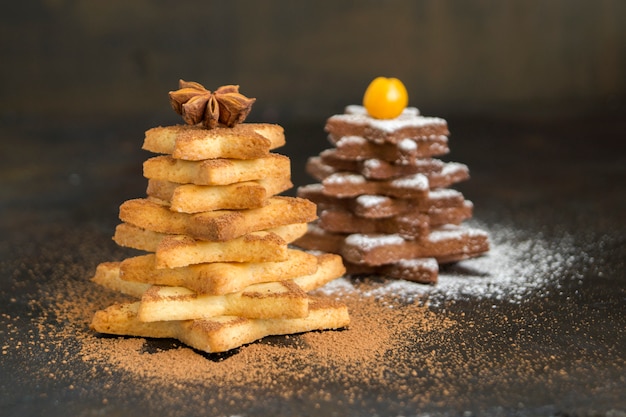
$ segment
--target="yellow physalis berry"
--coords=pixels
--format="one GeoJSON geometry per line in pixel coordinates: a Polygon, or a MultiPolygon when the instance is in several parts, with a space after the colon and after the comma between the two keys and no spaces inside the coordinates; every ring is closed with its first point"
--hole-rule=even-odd
{"type": "Polygon", "coordinates": [[[408,103],[408,94],[404,85],[399,79],[395,78],[377,77],[370,83],[365,92],[363,99],[363,105],[371,117],[379,119],[391,119],[399,116],[406,107],[408,103]]]}

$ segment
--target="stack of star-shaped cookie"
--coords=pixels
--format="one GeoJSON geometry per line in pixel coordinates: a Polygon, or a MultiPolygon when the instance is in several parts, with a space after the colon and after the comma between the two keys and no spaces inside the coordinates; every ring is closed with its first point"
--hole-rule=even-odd
{"type": "Polygon", "coordinates": [[[393,119],[373,119],[362,106],[347,106],[345,113],[329,117],[325,128],[333,147],[308,160],[307,171],[320,182],[300,187],[297,195],[317,202],[320,220],[310,226],[307,234],[295,242],[300,247],[341,254],[350,274],[370,273],[425,283],[437,283],[439,265],[480,255],[489,249],[488,235],[481,230],[460,226],[462,222],[472,216],[473,205],[459,191],[448,188],[453,184],[470,178],[467,166],[459,163],[447,162],[434,158],[448,153],[448,127],[445,119],[421,116],[415,107],[405,108],[401,115],[393,119]]]}
{"type": "Polygon", "coordinates": [[[114,239],[117,244],[147,252],[118,262],[106,262],[99,265],[93,279],[99,284],[135,297],[139,301],[116,304],[96,313],[91,326],[98,332],[132,336],[176,338],[197,349],[209,352],[225,351],[269,335],[295,333],[313,330],[345,327],[349,321],[346,307],[320,296],[311,296],[309,292],[342,275],[346,271],[339,255],[314,255],[288,245],[306,232],[308,223],[317,217],[315,204],[304,198],[277,195],[291,187],[289,158],[270,152],[285,143],[284,131],[279,125],[243,123],[230,127],[204,128],[198,124],[154,128],[147,131],[143,149],[159,154],[144,161],[144,176],[149,179],[146,197],[127,201],[121,205],[119,214],[122,221],[116,229],[114,239]]]}

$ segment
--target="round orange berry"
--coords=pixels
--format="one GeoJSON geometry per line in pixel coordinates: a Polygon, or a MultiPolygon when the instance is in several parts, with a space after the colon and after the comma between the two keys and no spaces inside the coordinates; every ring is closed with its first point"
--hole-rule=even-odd
{"type": "Polygon", "coordinates": [[[408,103],[408,94],[404,85],[399,79],[395,78],[377,77],[370,83],[365,92],[363,99],[363,105],[371,117],[379,119],[391,119],[399,116],[406,107],[408,103]]]}

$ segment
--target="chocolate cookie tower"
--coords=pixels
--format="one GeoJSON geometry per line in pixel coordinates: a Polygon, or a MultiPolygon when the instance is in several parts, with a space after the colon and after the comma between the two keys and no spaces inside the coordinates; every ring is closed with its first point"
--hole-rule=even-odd
{"type": "Polygon", "coordinates": [[[481,255],[489,250],[488,235],[483,231],[460,225],[472,216],[473,205],[459,192],[450,188],[453,184],[469,179],[469,168],[463,164],[435,159],[449,152],[447,122],[441,118],[421,116],[415,107],[405,108],[399,116],[388,119],[373,118],[363,106],[351,105],[346,108],[345,113],[329,117],[325,127],[332,147],[309,159],[306,167],[309,174],[321,182],[299,187],[298,196],[314,201],[318,207],[319,220],[309,225],[308,233],[294,244],[307,249],[340,254],[349,274],[373,274],[431,284],[437,283],[439,265],[481,255]]]}

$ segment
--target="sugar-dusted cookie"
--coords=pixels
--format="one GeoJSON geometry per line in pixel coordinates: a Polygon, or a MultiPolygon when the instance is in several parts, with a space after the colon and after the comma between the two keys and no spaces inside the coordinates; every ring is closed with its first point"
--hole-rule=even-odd
{"type": "Polygon", "coordinates": [[[436,117],[426,117],[410,112],[405,112],[396,118],[392,119],[376,119],[368,115],[365,109],[361,106],[347,106],[346,113],[332,116],[327,121],[325,128],[333,137],[339,138],[349,136],[363,137],[375,143],[389,143],[396,144],[407,138],[421,138],[434,136],[449,135],[447,123],[444,119],[436,117]]]}
{"type": "Polygon", "coordinates": [[[323,151],[316,157],[309,158],[307,164],[315,166],[323,164],[332,167],[334,172],[348,171],[360,173],[366,177],[372,179],[386,179],[415,174],[420,173],[427,175],[440,172],[444,167],[444,162],[438,159],[430,158],[422,158],[406,163],[396,163],[387,161],[376,157],[357,160],[344,159],[337,154],[336,149],[328,149],[323,151]]]}
{"type": "Polygon", "coordinates": [[[406,280],[424,284],[436,284],[438,281],[438,276],[439,266],[437,260],[433,258],[413,258],[415,259],[400,260],[395,263],[377,266],[371,266],[363,264],[358,264],[346,263],[347,273],[351,275],[373,275],[384,276],[396,279],[406,280]]]}
{"type": "Polygon", "coordinates": [[[370,159],[363,161],[344,161],[333,158],[327,158],[323,156],[308,158],[306,169],[309,174],[320,181],[335,173],[341,173],[350,172],[358,174],[369,180],[391,180],[401,178],[407,178],[413,175],[422,174],[429,180],[430,189],[447,187],[453,184],[469,179],[469,171],[466,165],[453,162],[443,163],[437,160],[416,161],[413,165],[405,164],[396,165],[377,159],[370,159]]]}
{"type": "Polygon", "coordinates": [[[329,232],[346,233],[373,233],[398,234],[404,238],[409,239],[415,239],[424,236],[429,230],[429,217],[425,214],[418,212],[409,212],[391,217],[379,219],[374,219],[356,216],[352,212],[342,209],[328,209],[321,211],[318,225],[329,232]]]}
{"type": "Polygon", "coordinates": [[[346,263],[376,266],[396,263],[401,260],[407,260],[417,258],[435,258],[440,264],[458,261],[483,254],[489,250],[488,234],[482,230],[460,226],[446,225],[433,230],[426,236],[417,240],[407,240],[396,234],[342,234],[329,232],[315,225],[309,225],[308,233],[296,241],[296,245],[309,250],[318,250],[342,255],[346,263]]]}
{"type": "Polygon", "coordinates": [[[350,234],[345,240],[341,248],[341,254],[349,262],[374,266],[394,263],[400,260],[407,259],[431,257],[436,259],[440,263],[452,262],[475,256],[488,250],[488,236],[484,231],[465,227],[447,225],[431,231],[428,236],[418,240],[407,240],[397,235],[380,235],[350,234]]]}
{"type": "Polygon", "coordinates": [[[335,156],[338,158],[357,161],[375,158],[398,164],[409,164],[417,162],[420,159],[444,155],[449,152],[448,141],[448,137],[444,135],[429,136],[420,138],[405,138],[400,140],[396,143],[376,143],[359,136],[353,136],[335,137],[329,134],[328,139],[335,147],[335,156]]]}
{"type": "Polygon", "coordinates": [[[427,177],[422,174],[416,174],[389,180],[369,180],[362,175],[348,172],[338,172],[330,175],[322,180],[324,193],[336,197],[353,197],[366,194],[376,194],[396,197],[399,198],[425,198],[429,190],[429,182],[427,177]]]}
{"type": "Polygon", "coordinates": [[[392,217],[403,213],[417,211],[438,217],[442,214],[462,217],[471,216],[473,206],[471,202],[467,201],[459,191],[448,189],[442,189],[430,190],[424,198],[407,199],[373,194],[365,194],[354,197],[341,198],[325,194],[323,185],[318,183],[303,186],[298,188],[298,196],[314,201],[320,210],[336,208],[348,210],[361,217],[374,219],[392,217]],[[457,214],[449,214],[449,210],[457,214]]]}

